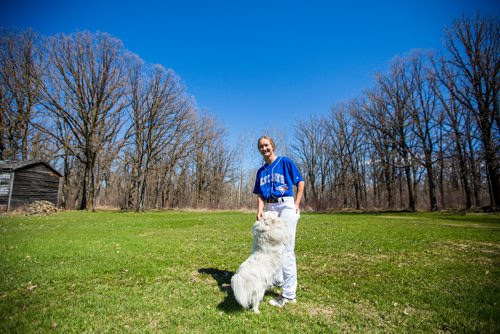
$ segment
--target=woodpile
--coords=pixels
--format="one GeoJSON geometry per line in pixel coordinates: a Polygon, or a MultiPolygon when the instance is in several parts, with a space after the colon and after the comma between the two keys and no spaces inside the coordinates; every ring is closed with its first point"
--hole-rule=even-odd
{"type": "Polygon", "coordinates": [[[57,207],[51,202],[42,200],[40,201],[36,201],[26,205],[22,207],[22,211],[27,215],[38,215],[36,214],[48,215],[54,213],[58,211],[57,207]]]}

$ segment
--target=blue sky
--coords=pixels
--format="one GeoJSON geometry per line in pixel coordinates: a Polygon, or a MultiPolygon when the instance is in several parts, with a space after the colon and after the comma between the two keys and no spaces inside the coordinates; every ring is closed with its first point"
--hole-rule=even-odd
{"type": "Polygon", "coordinates": [[[215,115],[230,132],[231,144],[235,143],[241,134],[258,136],[267,129],[290,132],[295,120],[308,118],[310,114],[326,114],[332,105],[358,96],[372,84],[373,74],[377,71],[384,71],[392,58],[414,49],[440,49],[443,36],[443,29],[463,14],[500,14],[500,1],[487,0],[329,1],[306,0],[302,1],[181,1],[131,1],[3,0],[0,6],[0,27],[21,29],[30,28],[42,34],[70,33],[80,30],[100,31],[107,32],[123,41],[125,47],[149,63],[158,63],[175,71],[196,101],[199,108],[215,115]]]}

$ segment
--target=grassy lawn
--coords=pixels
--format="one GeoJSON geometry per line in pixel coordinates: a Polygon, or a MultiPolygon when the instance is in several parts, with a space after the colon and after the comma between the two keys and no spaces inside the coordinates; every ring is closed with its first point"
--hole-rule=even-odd
{"type": "Polygon", "coordinates": [[[243,310],[234,301],[229,284],[231,275],[248,256],[251,248],[251,228],[255,215],[238,212],[185,212],[171,211],[146,213],[98,212],[61,212],[47,217],[0,216],[0,332],[17,333],[45,332],[180,333],[327,333],[335,332],[387,333],[500,333],[500,215],[426,213],[348,214],[303,214],[298,227],[296,248],[299,276],[298,304],[276,309],[266,303],[279,290],[270,290],[260,308],[260,316],[243,310]]]}

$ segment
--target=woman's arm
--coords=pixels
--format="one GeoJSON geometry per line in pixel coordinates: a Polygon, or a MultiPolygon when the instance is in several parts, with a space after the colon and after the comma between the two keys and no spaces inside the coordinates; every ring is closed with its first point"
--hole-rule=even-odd
{"type": "Polygon", "coordinates": [[[305,185],[304,181],[300,181],[297,185],[297,191],[295,200],[296,212],[299,213],[301,200],[303,196],[304,192],[304,185],[305,185]]]}
{"type": "Polygon", "coordinates": [[[263,220],[264,218],[264,209],[265,205],[263,199],[262,200],[261,196],[257,196],[257,208],[258,206],[257,215],[257,220],[263,220]]]}

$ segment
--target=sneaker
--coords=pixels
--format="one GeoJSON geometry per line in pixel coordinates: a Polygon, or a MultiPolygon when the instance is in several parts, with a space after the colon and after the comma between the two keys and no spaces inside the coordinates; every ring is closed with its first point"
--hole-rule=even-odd
{"type": "Polygon", "coordinates": [[[281,297],[277,297],[269,301],[269,304],[273,306],[280,307],[280,308],[284,306],[287,303],[295,304],[296,303],[296,299],[289,299],[285,297],[279,296],[281,297]]]}

